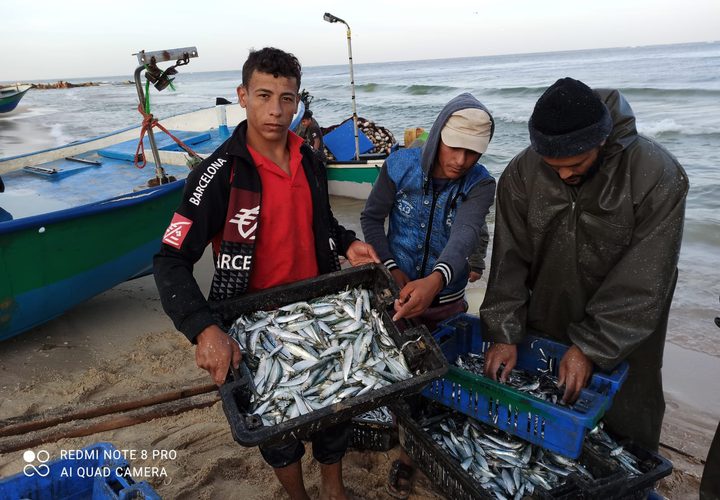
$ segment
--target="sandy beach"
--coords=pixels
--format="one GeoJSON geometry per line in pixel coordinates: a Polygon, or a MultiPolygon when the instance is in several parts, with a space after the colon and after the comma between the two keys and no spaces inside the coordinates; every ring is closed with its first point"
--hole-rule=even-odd
{"type": "MultiPolygon", "coordinates": [[[[98,296],[50,322],[13,339],[0,343],[0,419],[30,420],[29,416],[69,407],[80,409],[113,401],[128,400],[210,384],[206,373],[195,366],[193,348],[163,313],[152,276],[147,276],[121,285],[98,296]]],[[[146,478],[163,498],[229,498],[258,499],[282,497],[283,491],[255,448],[242,448],[234,442],[220,402],[214,391],[195,397],[209,406],[138,424],[81,437],[54,439],[52,435],[77,427],[79,422],[62,423],[50,433],[49,442],[28,448],[46,450],[55,458],[63,450],[73,450],[100,441],[112,442],[118,449],[142,451],[163,450],[176,452],[175,459],[131,459],[133,466],[153,466],[165,470],[165,476],[146,478]]],[[[673,474],[659,485],[661,493],[670,498],[696,497],[705,456],[717,422],[717,414],[694,407],[668,393],[661,453],[672,460],[675,466],[673,474]]],[[[344,462],[345,481],[351,497],[361,499],[389,498],[384,489],[389,465],[399,452],[398,446],[386,453],[349,451],[344,462]]],[[[0,478],[20,472],[24,466],[23,451],[0,453],[0,478]]],[[[307,489],[313,499],[319,496],[319,472],[308,447],[304,462],[307,489]]],[[[419,475],[411,498],[437,498],[442,497],[426,477],[419,475]]],[[[205,291],[209,285],[212,264],[207,254],[196,268],[196,275],[205,291]]],[[[41,436],[40,431],[30,431],[21,436],[0,437],[0,450],[10,442],[41,436]]],[[[485,286],[482,282],[472,286],[471,297],[477,304],[485,286]]],[[[473,303],[469,312],[478,310],[473,303]]]]}

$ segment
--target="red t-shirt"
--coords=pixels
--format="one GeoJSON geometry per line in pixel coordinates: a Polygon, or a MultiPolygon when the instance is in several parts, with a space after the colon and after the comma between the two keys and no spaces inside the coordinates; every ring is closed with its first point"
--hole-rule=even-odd
{"type": "Polygon", "coordinates": [[[317,276],[318,272],[312,223],[313,211],[310,189],[302,165],[302,155],[299,149],[304,140],[289,131],[287,144],[290,155],[290,177],[276,164],[248,146],[249,151],[257,167],[262,186],[260,217],[255,246],[255,256],[248,291],[256,291],[317,276]]]}

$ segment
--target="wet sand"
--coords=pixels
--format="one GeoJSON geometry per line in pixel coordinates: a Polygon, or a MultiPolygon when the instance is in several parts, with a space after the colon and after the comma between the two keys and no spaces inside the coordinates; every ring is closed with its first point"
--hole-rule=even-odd
{"type": "MultiPolygon", "coordinates": [[[[54,320],[16,338],[0,343],[0,419],[31,415],[68,405],[81,408],[112,399],[132,399],[210,383],[207,374],[195,366],[193,348],[163,313],[152,277],[148,276],[121,285],[92,299],[54,320]]],[[[47,450],[54,458],[63,450],[76,449],[100,441],[109,441],[119,449],[142,451],[176,451],[176,459],[132,459],[132,466],[153,466],[164,469],[166,475],[146,478],[164,498],[274,498],[282,496],[282,490],[255,448],[242,448],[233,441],[221,404],[217,402],[209,407],[83,437],[63,439],[32,447],[47,450]]],[[[703,463],[720,414],[715,403],[705,405],[701,396],[715,390],[713,385],[692,383],[689,367],[694,355],[671,348],[666,350],[666,367],[672,367],[673,373],[683,366],[687,371],[683,384],[674,386],[672,373],[666,373],[668,407],[663,428],[661,453],[673,461],[675,469],[672,475],[661,483],[660,492],[671,498],[696,497],[703,463]]],[[[384,489],[388,466],[400,451],[397,447],[385,453],[349,451],[344,463],[345,482],[352,498],[389,498],[384,489]]],[[[25,464],[22,451],[0,454],[0,478],[20,472],[25,464]]],[[[303,460],[308,491],[313,499],[319,496],[319,470],[309,450],[303,460]]],[[[438,498],[441,494],[420,474],[412,498],[438,498]]],[[[207,254],[195,270],[202,288],[208,289],[212,264],[207,254]]],[[[484,285],[483,281],[471,287],[471,313],[481,299],[484,285]]],[[[333,204],[340,219],[356,203],[335,198],[333,204]]],[[[708,376],[720,373],[718,359],[708,356],[708,376]]]]}

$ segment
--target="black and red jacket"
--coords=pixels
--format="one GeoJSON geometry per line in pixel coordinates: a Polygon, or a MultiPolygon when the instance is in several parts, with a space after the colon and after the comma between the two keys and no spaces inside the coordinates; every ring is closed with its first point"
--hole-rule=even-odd
{"type": "MultiPolygon", "coordinates": [[[[208,243],[212,241],[215,270],[208,300],[214,301],[235,297],[247,292],[254,258],[272,258],[272,255],[255,256],[255,237],[261,207],[262,187],[259,174],[246,145],[247,122],[243,121],[236,128],[232,136],[188,175],[182,200],[164,236],[160,251],[154,258],[154,274],[164,310],[172,320],[176,328],[192,340],[209,325],[217,323],[192,273],[194,264],[200,259],[208,243]]],[[[333,216],[329,201],[325,168],[318,160],[306,144],[301,147],[303,169],[309,185],[313,209],[313,228],[318,269],[320,274],[339,270],[338,254],[344,254],[351,243],[356,240],[355,233],[342,227],[333,216]]]]}

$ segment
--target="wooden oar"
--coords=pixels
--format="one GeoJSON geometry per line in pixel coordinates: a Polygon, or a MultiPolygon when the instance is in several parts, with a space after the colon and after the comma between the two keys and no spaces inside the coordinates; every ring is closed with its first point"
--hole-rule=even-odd
{"type": "Polygon", "coordinates": [[[90,407],[78,410],[77,404],[60,407],[37,414],[13,417],[0,421],[0,437],[24,433],[58,425],[65,422],[92,418],[113,413],[117,413],[143,407],[155,405],[217,390],[217,386],[213,384],[207,384],[168,392],[134,400],[124,400],[119,397],[109,399],[90,407]]]}
{"type": "Polygon", "coordinates": [[[66,438],[86,436],[101,432],[130,426],[158,418],[170,416],[185,412],[194,409],[211,406],[220,399],[219,394],[215,393],[200,394],[176,400],[139,408],[118,414],[105,415],[80,422],[65,423],[51,428],[46,428],[30,434],[9,436],[0,440],[0,454],[29,449],[40,444],[57,441],[66,438]]]}

